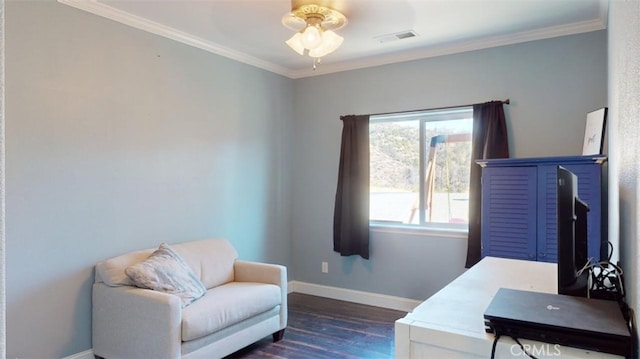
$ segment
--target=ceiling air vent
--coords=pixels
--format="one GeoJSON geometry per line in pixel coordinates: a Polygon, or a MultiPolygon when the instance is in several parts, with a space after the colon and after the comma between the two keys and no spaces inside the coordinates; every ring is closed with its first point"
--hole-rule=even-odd
{"type": "Polygon", "coordinates": [[[413,30],[410,30],[406,31],[396,33],[378,36],[373,39],[375,39],[380,43],[384,43],[389,42],[396,41],[409,38],[416,37],[417,35],[413,30]]]}

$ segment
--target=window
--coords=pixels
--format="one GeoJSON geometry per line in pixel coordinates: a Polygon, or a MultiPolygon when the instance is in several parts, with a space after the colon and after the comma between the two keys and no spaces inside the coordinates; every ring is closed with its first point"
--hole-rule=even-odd
{"type": "Polygon", "coordinates": [[[446,109],[370,116],[370,219],[373,224],[399,224],[444,227],[466,227],[468,220],[469,198],[469,182],[471,159],[471,140],[473,111],[472,106],[446,109]]]}

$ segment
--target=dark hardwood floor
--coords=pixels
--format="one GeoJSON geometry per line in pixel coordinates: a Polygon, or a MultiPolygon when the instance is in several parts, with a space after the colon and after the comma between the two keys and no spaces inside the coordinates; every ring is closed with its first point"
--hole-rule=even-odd
{"type": "Polygon", "coordinates": [[[227,359],[245,358],[250,359],[327,359],[350,358],[374,359],[393,358],[394,342],[394,321],[405,316],[405,312],[296,293],[288,295],[288,306],[289,310],[288,325],[282,340],[274,343],[270,336],[227,357],[227,359]]]}

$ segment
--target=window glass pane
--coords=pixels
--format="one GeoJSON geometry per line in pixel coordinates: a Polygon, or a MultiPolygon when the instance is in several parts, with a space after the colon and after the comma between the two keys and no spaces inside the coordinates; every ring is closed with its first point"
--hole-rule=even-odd
{"type": "Polygon", "coordinates": [[[471,140],[472,118],[467,119],[440,121],[425,121],[425,179],[426,183],[425,190],[425,221],[440,223],[468,223],[469,178],[471,153],[471,140]]]}
{"type": "Polygon", "coordinates": [[[408,223],[413,210],[414,218],[418,218],[418,206],[420,182],[420,120],[410,120],[409,121],[375,122],[370,123],[370,219],[376,221],[386,221],[398,223],[408,223]]]}

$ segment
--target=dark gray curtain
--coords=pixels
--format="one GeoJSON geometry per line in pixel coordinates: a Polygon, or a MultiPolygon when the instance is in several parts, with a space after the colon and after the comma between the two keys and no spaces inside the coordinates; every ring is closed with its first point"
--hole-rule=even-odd
{"type": "Polygon", "coordinates": [[[369,259],[369,115],[357,115],[341,116],[343,127],[338,179],[335,203],[334,220],[334,250],[344,256],[359,255],[365,259],[369,259]]]}
{"type": "Polygon", "coordinates": [[[509,154],[507,129],[502,101],[494,101],[481,104],[473,105],[473,123],[472,156],[470,176],[469,201],[469,221],[468,244],[466,264],[466,268],[469,268],[481,260],[481,167],[474,161],[479,159],[508,158],[509,154]]]}

